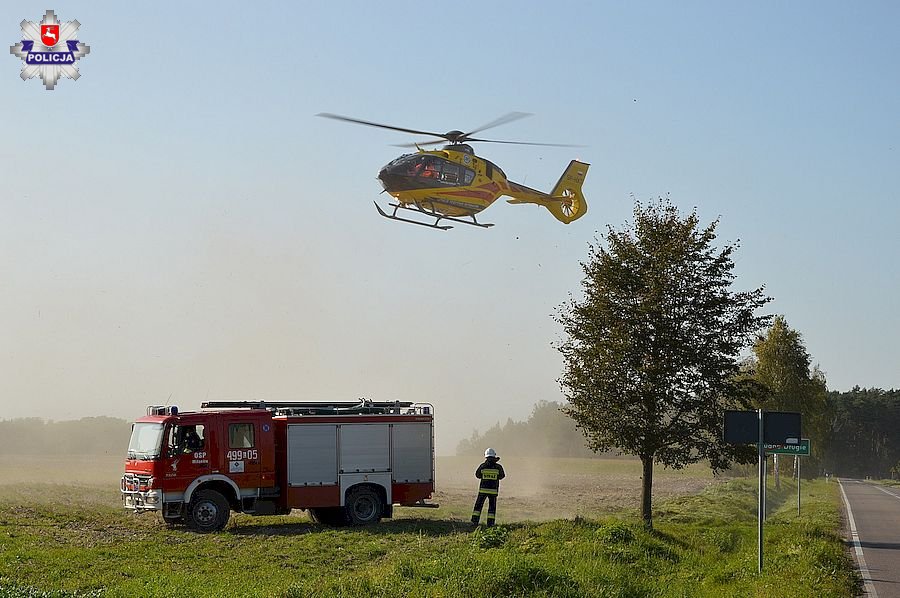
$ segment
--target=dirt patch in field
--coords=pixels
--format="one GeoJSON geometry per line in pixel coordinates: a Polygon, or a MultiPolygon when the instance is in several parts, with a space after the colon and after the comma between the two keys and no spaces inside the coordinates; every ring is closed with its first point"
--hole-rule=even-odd
{"type": "MultiPolygon", "coordinates": [[[[593,460],[581,459],[501,459],[508,475],[501,483],[498,511],[503,521],[590,517],[640,508],[641,471],[639,462],[630,460],[600,459],[593,460]]],[[[436,469],[437,489],[434,500],[461,517],[469,517],[479,484],[474,474],[478,459],[438,458],[436,469]]],[[[656,502],[674,496],[697,493],[716,481],[707,470],[695,468],[682,472],[668,472],[660,467],[655,473],[653,497],[656,502]]]]}
{"type": "Polygon", "coordinates": [[[54,456],[19,455],[7,455],[0,462],[0,485],[32,484],[36,483],[70,485],[106,485],[118,489],[120,479],[123,473],[125,460],[124,455],[76,455],[54,456]]]}

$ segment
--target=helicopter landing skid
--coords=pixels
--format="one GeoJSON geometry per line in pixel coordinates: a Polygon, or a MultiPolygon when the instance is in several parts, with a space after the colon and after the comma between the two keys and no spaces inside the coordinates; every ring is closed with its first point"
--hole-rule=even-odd
{"type": "Polygon", "coordinates": [[[377,210],[379,214],[387,218],[408,223],[424,226],[441,230],[448,230],[454,228],[451,226],[445,226],[439,225],[440,220],[445,220],[485,228],[493,227],[494,223],[478,223],[473,214],[472,222],[453,217],[443,215],[417,207],[413,208],[400,204],[387,204],[394,208],[391,214],[386,213],[377,202],[374,202],[377,210]],[[423,222],[397,216],[397,211],[400,209],[416,212],[435,218],[435,222],[431,223],[423,222]]]}

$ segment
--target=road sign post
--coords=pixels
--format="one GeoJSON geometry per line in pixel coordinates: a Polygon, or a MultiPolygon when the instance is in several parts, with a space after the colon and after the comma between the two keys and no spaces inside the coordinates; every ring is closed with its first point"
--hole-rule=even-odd
{"type": "MultiPolygon", "coordinates": [[[[766,452],[777,451],[793,455],[809,454],[808,441],[806,441],[806,452],[802,453],[802,444],[800,436],[801,426],[801,414],[793,412],[767,412],[759,409],[755,411],[726,411],[724,415],[723,440],[730,444],[756,444],[758,452],[759,474],[758,509],[758,570],[761,574],[763,567],[763,538],[766,509],[766,452]]],[[[799,485],[798,487],[798,511],[799,509],[799,485]]]]}
{"type": "MultiPolygon", "coordinates": [[[[793,455],[797,458],[804,456],[809,456],[811,448],[809,439],[800,439],[800,443],[795,445],[785,444],[766,444],[765,449],[767,454],[782,454],[793,455]]],[[[800,496],[801,486],[801,473],[800,466],[802,459],[797,461],[797,497],[798,517],[800,513],[801,500],[800,496]]]]}
{"type": "Polygon", "coordinates": [[[764,415],[762,409],[758,409],[758,446],[759,474],[758,515],[758,572],[761,573],[763,568],[763,537],[765,513],[766,465],[766,460],[764,444],[764,415]]]}

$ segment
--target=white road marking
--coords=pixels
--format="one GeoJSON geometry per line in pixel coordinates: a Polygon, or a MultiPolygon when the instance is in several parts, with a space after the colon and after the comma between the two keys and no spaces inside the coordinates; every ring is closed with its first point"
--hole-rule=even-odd
{"type": "Polygon", "coordinates": [[[891,496],[900,500],[900,495],[898,495],[878,485],[874,485],[872,486],[883,492],[891,496]]]}
{"type": "Polygon", "coordinates": [[[871,576],[867,567],[864,556],[855,522],[850,505],[843,487],[843,484],[839,478],[838,481],[844,503],[848,516],[851,534],[851,542],[854,546],[856,557],[862,578],[863,578],[866,593],[873,598],[877,598],[877,593],[871,580],[871,576]]]}

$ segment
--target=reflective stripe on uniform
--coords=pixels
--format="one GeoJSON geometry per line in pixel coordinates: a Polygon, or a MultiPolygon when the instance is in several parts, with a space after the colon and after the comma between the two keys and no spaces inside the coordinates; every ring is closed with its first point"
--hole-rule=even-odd
{"type": "Polygon", "coordinates": [[[482,479],[485,480],[499,480],[499,470],[495,469],[484,469],[481,471],[482,479]]]}
{"type": "Polygon", "coordinates": [[[480,494],[491,495],[498,495],[498,490],[494,489],[482,488],[480,488],[479,491],[480,494]]]}

